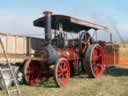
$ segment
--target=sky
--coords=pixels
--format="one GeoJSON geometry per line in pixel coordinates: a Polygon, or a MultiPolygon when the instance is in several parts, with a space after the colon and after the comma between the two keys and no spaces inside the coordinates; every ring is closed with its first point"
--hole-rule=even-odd
{"type": "MultiPolygon", "coordinates": [[[[42,16],[43,16],[43,11],[49,10],[53,12],[53,14],[62,14],[67,15],[85,20],[96,23],[102,25],[103,25],[108,27],[110,32],[112,32],[114,40],[115,41],[119,41],[121,40],[119,35],[121,35],[121,38],[128,41],[128,11],[127,13],[128,8],[127,3],[128,5],[128,0],[0,0],[0,33],[4,33],[21,34],[34,35],[39,36],[43,36],[43,32],[42,34],[43,29],[34,27],[32,22],[36,19],[42,16]],[[116,30],[120,32],[120,34],[117,34],[116,30]]],[[[108,38],[109,35],[105,33],[98,33],[99,38],[104,36],[104,38],[108,38]]]]}

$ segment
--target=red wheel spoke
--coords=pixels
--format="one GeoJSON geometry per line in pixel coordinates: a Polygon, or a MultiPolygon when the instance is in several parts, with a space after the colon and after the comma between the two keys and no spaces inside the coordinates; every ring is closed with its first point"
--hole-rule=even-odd
{"type": "Polygon", "coordinates": [[[95,45],[90,45],[88,49],[87,50],[86,56],[87,55],[85,59],[88,59],[86,60],[87,62],[87,71],[89,76],[92,77],[99,77],[103,74],[104,68],[104,54],[103,50],[101,46],[97,44],[93,44],[95,45]]]}
{"type": "Polygon", "coordinates": [[[66,59],[62,58],[61,57],[58,61],[57,66],[56,68],[58,69],[56,69],[57,73],[55,77],[56,77],[55,80],[56,78],[56,82],[58,86],[62,86],[66,85],[70,77],[70,71],[68,63],[66,59]]]}
{"type": "Polygon", "coordinates": [[[31,84],[39,83],[41,79],[41,64],[39,62],[35,61],[30,61],[25,64],[26,65],[25,70],[25,79],[26,83],[31,84]]]}
{"type": "Polygon", "coordinates": [[[99,57],[103,56],[100,52],[98,55],[99,57]]]}
{"type": "Polygon", "coordinates": [[[61,73],[63,70],[63,69],[60,65],[58,69],[61,73]]]}
{"type": "Polygon", "coordinates": [[[103,65],[99,64],[97,64],[97,67],[102,68],[103,65]]]}
{"type": "Polygon", "coordinates": [[[57,73],[59,77],[62,75],[62,72],[59,72],[57,73]]]}
{"type": "Polygon", "coordinates": [[[97,76],[101,74],[102,72],[102,66],[103,66],[102,62],[103,58],[102,60],[103,56],[103,53],[100,48],[98,45],[95,49],[94,47],[94,51],[93,55],[94,53],[93,60],[96,60],[94,61],[93,62],[94,67],[93,65],[94,69],[93,67],[94,70],[94,74],[97,76]]]}

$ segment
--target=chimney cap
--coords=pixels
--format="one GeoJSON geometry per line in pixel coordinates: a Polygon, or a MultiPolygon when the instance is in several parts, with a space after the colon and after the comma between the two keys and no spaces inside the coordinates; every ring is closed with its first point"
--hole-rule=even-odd
{"type": "Polygon", "coordinates": [[[52,11],[45,11],[42,13],[46,16],[51,16],[52,15],[52,11]]]}

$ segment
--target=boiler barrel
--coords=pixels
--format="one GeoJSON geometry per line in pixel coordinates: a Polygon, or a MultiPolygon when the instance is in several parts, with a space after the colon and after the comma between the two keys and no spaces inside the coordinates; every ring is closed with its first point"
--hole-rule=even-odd
{"type": "Polygon", "coordinates": [[[54,49],[51,45],[47,45],[49,46],[45,47],[41,50],[41,54],[40,57],[45,60],[46,58],[46,62],[43,62],[48,64],[50,65],[52,64],[56,64],[56,63],[59,58],[59,56],[55,48],[54,49]]]}

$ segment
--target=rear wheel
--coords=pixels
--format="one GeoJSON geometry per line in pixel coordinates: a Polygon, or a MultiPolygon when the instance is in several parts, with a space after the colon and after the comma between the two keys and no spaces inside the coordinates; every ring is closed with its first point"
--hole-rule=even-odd
{"type": "Polygon", "coordinates": [[[41,80],[41,63],[40,63],[37,61],[28,60],[25,64],[24,69],[24,78],[26,83],[30,85],[36,84],[40,82],[41,80]]]}
{"type": "Polygon", "coordinates": [[[60,87],[65,86],[68,82],[70,78],[70,69],[68,61],[64,58],[60,58],[55,66],[55,72],[54,73],[55,81],[58,87],[60,87]]]}
{"type": "Polygon", "coordinates": [[[89,77],[94,78],[96,78],[102,76],[103,73],[105,68],[104,55],[103,48],[98,44],[92,44],[94,45],[90,45],[87,49],[86,53],[85,54],[85,68],[87,73],[89,77]]]}

